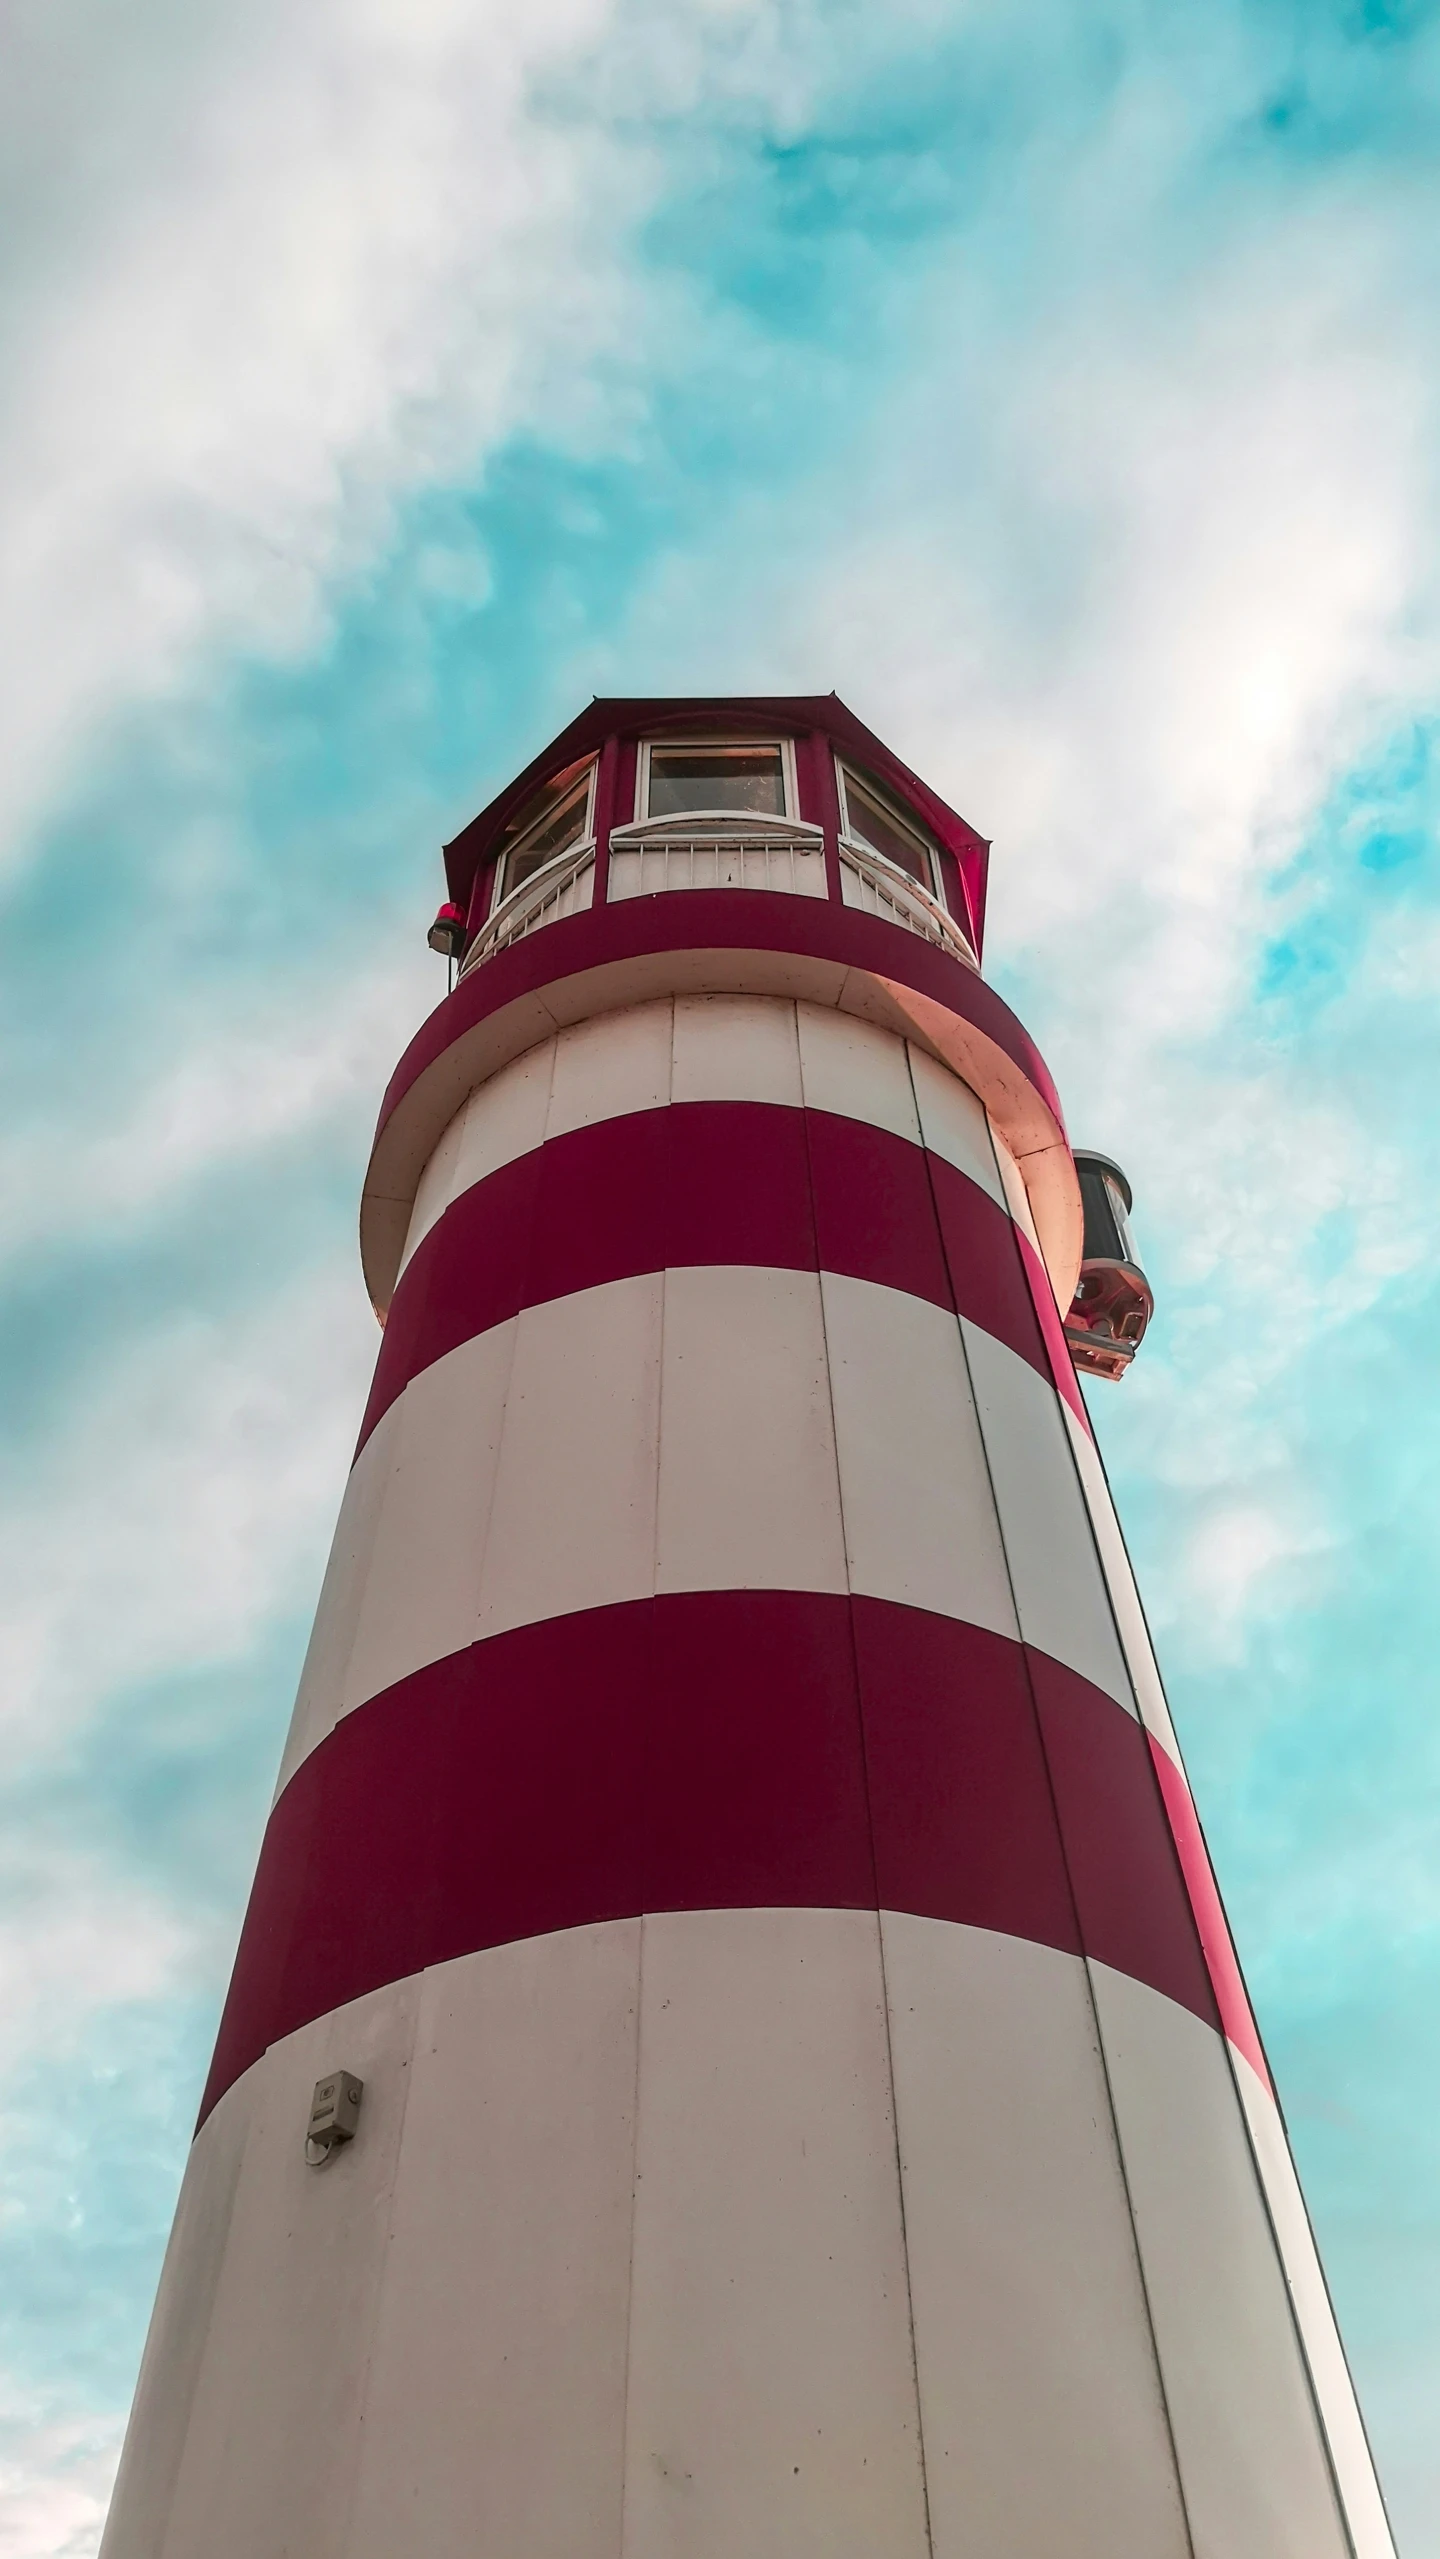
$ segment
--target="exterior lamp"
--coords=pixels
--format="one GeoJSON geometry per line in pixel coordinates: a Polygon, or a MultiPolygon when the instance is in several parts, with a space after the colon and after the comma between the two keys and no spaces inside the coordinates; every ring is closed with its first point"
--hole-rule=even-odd
{"type": "Polygon", "coordinates": [[[433,951],[452,960],[460,955],[465,939],[465,919],[463,909],[457,904],[448,902],[441,905],[427,935],[428,945],[433,951]]]}
{"type": "Polygon", "coordinates": [[[1083,1258],[1077,1288],[1063,1328],[1076,1367],[1081,1373],[1117,1380],[1126,1372],[1155,1309],[1151,1287],[1137,1261],[1127,1219],[1133,1204],[1130,1184],[1118,1165],[1099,1153],[1077,1150],[1074,1159],[1080,1183],[1084,1215],[1083,1258]]]}

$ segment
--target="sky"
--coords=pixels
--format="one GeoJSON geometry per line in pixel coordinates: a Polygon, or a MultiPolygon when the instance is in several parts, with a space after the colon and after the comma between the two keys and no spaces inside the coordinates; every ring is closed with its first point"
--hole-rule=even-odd
{"type": "Polygon", "coordinates": [[[1440,1259],[1440,7],[1399,0],[525,0],[10,0],[0,104],[0,898],[0,1395],[0,2559],[87,2559],[95,2550],[169,2219],[376,1339],[357,1267],[355,1205],[379,1091],[444,978],[423,937],[442,888],[437,848],[593,694],[832,689],[994,842],[987,967],[1056,1071],[1074,1135],[1125,1164],[1159,1312],[1132,1375],[1091,1395],[1406,2559],[1440,2558],[1440,1839],[1437,1270],[1440,1259]]]}

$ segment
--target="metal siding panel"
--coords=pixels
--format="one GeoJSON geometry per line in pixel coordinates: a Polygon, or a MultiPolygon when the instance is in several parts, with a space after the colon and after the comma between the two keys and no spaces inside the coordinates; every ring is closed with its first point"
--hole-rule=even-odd
{"type": "Polygon", "coordinates": [[[1179,1765],[1180,1752],[1140,1598],[1099,1452],[1087,1431],[1066,1411],[1067,1432],[1085,1496],[1141,1718],[1179,1765]]]}
{"type": "Polygon", "coordinates": [[[972,1384],[991,1470],[1022,1635],[1134,1711],[1133,1698],[1086,1507],[1071,1458],[1061,1403],[1053,1388],[1012,1351],[965,1319],[963,1329],[972,1384]]]}
{"type": "Polygon", "coordinates": [[[1025,1184],[1016,1162],[1005,1143],[980,1107],[986,1123],[1002,1200],[1008,1208],[1013,1220],[1043,1259],[1025,1184]]]}
{"type": "Polygon", "coordinates": [[[666,1274],[656,1588],[669,1591],[717,1588],[844,1591],[846,1572],[819,1281],[817,1273],[741,1267],[675,1269],[666,1274]]]}
{"type": "Polygon", "coordinates": [[[584,1020],[560,1032],[555,1043],[553,1079],[545,1134],[548,1140],[576,1127],[668,1104],[670,1096],[672,1033],[672,1005],[669,997],[610,1015],[584,1020]]]}
{"type": "Polygon", "coordinates": [[[469,1643],[479,1630],[482,1569],[517,1345],[518,1319],[484,1333],[413,1379],[395,1408],[400,1425],[338,1711],[345,1714],[412,1671],[469,1643]]]}
{"type": "Polygon", "coordinates": [[[403,1424],[400,1405],[384,1413],[357,1458],[347,1480],[276,1785],[277,1797],[297,1767],[337,1720],[388,1482],[396,1461],[403,1424]]]}
{"type": "Polygon", "coordinates": [[[969,2559],[976,2551],[1073,2559],[1188,2559],[1187,2537],[1085,1969],[1080,1958],[1011,1937],[885,1911],[882,1922],[934,2559],[969,2559]]]}
{"type": "Polygon", "coordinates": [[[502,1433],[491,1527],[484,1559],[478,1631],[480,1636],[567,1611],[648,1595],[653,1588],[663,1279],[657,1272],[525,1309],[517,1319],[515,1351],[502,1433]]]}
{"type": "Polygon", "coordinates": [[[1232,2064],[1255,2150],[1292,2299],[1358,2559],[1395,2559],[1394,2545],[1355,2394],[1285,2130],[1276,2101],[1242,2053],[1232,2052],[1232,2064]]]}
{"type": "Polygon", "coordinates": [[[230,2095],[250,2116],[244,2156],[168,2524],[153,2559],[348,2559],[348,2528],[368,2363],[387,2254],[390,2210],[407,2093],[419,1984],[408,1980],[388,1986],[314,2022],[273,2047],[230,2095]],[[365,2082],[360,2135],[320,2171],[307,2165],[302,2147],[315,2080],[336,2065],[353,2069],[365,2082]]]}
{"type": "Polygon", "coordinates": [[[451,1198],[542,1144],[550,1098],[557,1042],[547,1037],[509,1063],[472,1093],[465,1114],[465,1133],[451,1191],[451,1198]]]}
{"type": "Polygon", "coordinates": [[[394,2559],[404,2551],[440,2559],[614,2559],[620,2540],[633,2186],[640,1921],[628,1920],[533,1939],[439,1966],[424,1979],[382,2301],[366,2397],[359,2479],[345,2559],[394,2559]]]}
{"type": "Polygon", "coordinates": [[[675,998],[671,1097],[674,1102],[736,1100],[800,1107],[802,1096],[794,1004],[762,996],[700,995],[675,998]]]}
{"type": "Polygon", "coordinates": [[[631,2318],[624,2559],[876,2559],[925,2559],[927,2541],[877,1920],[873,1913],[756,1910],[649,1917],[644,1930],[634,2270],[631,2318]]]}
{"type": "Polygon", "coordinates": [[[997,1165],[984,1106],[966,1083],[913,1043],[907,1051],[924,1145],[983,1187],[1000,1208],[1011,1208],[997,1165]]]}
{"type": "Polygon", "coordinates": [[[429,1159],[418,1184],[397,1279],[402,1275],[416,1248],[444,1212],[455,1192],[470,1103],[466,1103],[451,1121],[429,1159]]]}
{"type": "Polygon", "coordinates": [[[806,1107],[869,1122],[919,1146],[920,1129],[903,1040],[885,1030],[838,1012],[802,1002],[797,1008],[803,1094],[806,1107]]]}
{"type": "Polygon", "coordinates": [[[1196,2559],[1346,2559],[1348,2550],[1288,2297],[1223,2039],[1184,2009],[1124,1975],[1092,1962],[1097,2010],[1196,2559]]]}
{"type": "Polygon", "coordinates": [[[959,1618],[1013,1636],[1018,1632],[987,1467],[956,1318],[948,1311],[889,1289],[825,1273],[822,1286],[850,1585],[853,1590],[959,1618]]]}
{"type": "Polygon", "coordinates": [[[126,2437],[101,2544],[102,2559],[158,2559],[164,2548],[177,2475],[185,2451],[198,2380],[209,2343],[217,2290],[228,2247],[253,2098],[247,2081],[228,2091],[196,2136],[188,2158],[147,2337],[126,2437]]]}

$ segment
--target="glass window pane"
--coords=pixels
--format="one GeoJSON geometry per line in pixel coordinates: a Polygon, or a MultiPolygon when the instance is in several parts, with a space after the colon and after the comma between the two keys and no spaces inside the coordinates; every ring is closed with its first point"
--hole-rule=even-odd
{"type": "Polygon", "coordinates": [[[923,841],[891,813],[879,796],[847,769],[845,776],[845,795],[850,834],[900,867],[933,895],[935,882],[929,856],[923,841]]]}
{"type": "Polygon", "coordinates": [[[1111,1185],[1099,1167],[1082,1160],[1077,1166],[1084,1214],[1083,1251],[1085,1259],[1113,1260],[1126,1258],[1115,1217],[1116,1201],[1111,1185]]]}
{"type": "Polygon", "coordinates": [[[528,831],[522,828],[505,864],[501,893],[507,893],[583,838],[588,811],[589,777],[588,771],[579,781],[542,796],[538,816],[531,815],[528,831]],[[546,800],[554,803],[546,810],[546,800]]]}
{"type": "Polygon", "coordinates": [[[655,747],[651,749],[647,815],[658,816],[706,810],[785,815],[782,755],[778,745],[741,746],[655,747]]]}
{"type": "Polygon", "coordinates": [[[1115,1180],[1107,1174],[1105,1178],[1105,1188],[1109,1198],[1120,1250],[1120,1258],[1135,1263],[1136,1255],[1123,1196],[1115,1180]]]}

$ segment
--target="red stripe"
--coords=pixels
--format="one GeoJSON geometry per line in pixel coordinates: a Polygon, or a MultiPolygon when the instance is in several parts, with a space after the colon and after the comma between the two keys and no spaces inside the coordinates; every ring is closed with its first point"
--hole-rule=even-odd
{"type": "Polygon", "coordinates": [[[911,1142],[862,1121],[770,1104],[713,1102],[679,1104],[616,1117],[564,1134],[500,1168],[453,1201],[413,1254],[392,1300],[359,1444],[413,1376],[453,1349],[527,1307],[596,1285],[665,1268],[728,1265],[824,1270],[877,1282],[960,1312],[999,1337],[1049,1380],[1052,1371],[1011,1219],[979,1185],[911,1142]]]}
{"type": "Polygon", "coordinates": [[[1045,1346],[1047,1371],[1089,1436],[1093,1437],[1093,1427],[1064,1332],[1063,1322],[1047,1270],[1041,1258],[1019,1225],[1013,1229],[1045,1346]]]}
{"type": "Polygon", "coordinates": [[[1270,2074],[1197,1814],[1185,1777],[1155,1736],[1147,1738],[1202,1945],[1219,2014],[1227,2037],[1253,2066],[1264,2085],[1273,2092],[1270,2074]]]}
{"type": "Polygon", "coordinates": [[[1099,1690],[1043,1657],[1028,1656],[1040,1695],[1037,1718],[1023,1647],[979,1628],[885,1602],[796,1592],[681,1594],[554,1619],[492,1639],[421,1670],[345,1718],[297,1770],[270,1817],[203,2110],[275,2039],[368,1990],[486,1946],[649,1910],[770,1906],[894,1908],[1099,1955],[1216,2022],[1196,1927],[1138,1725],[1099,1690]]]}
{"type": "Polygon", "coordinates": [[[1048,1070],[1022,1025],[991,987],[957,958],[899,927],[849,907],[774,892],[725,889],[628,900],[565,918],[509,946],[469,974],[427,1019],[403,1055],[384,1096],[377,1125],[376,1143],[405,1096],[457,1039],[510,1004],[577,974],[656,952],[757,950],[810,955],[906,986],[976,1027],[1011,1063],[1037,1095],[1063,1137],[1063,1114],[1048,1070]]]}

